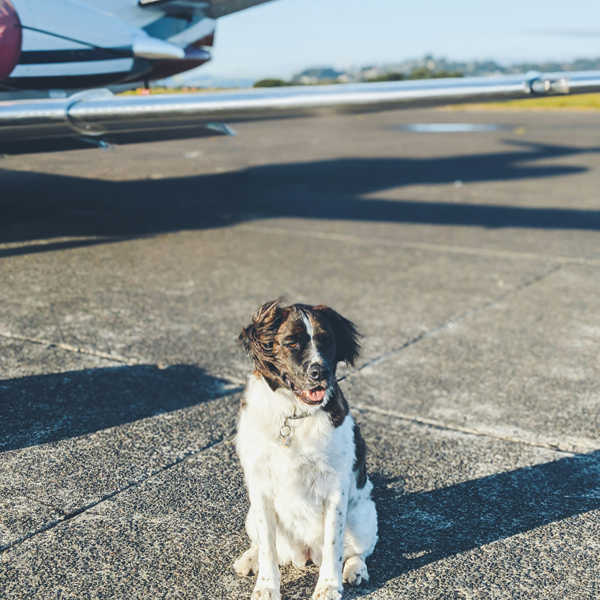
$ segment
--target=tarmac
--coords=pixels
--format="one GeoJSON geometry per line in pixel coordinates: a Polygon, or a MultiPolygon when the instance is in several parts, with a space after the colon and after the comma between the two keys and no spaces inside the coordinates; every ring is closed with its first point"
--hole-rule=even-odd
{"type": "MultiPolygon", "coordinates": [[[[371,579],[363,588],[345,590],[344,599],[597,599],[600,595],[600,123],[596,112],[486,112],[420,110],[236,124],[237,138],[190,139],[116,148],[6,157],[0,163],[0,596],[9,599],[248,599],[255,581],[235,575],[231,563],[247,547],[244,520],[248,505],[233,441],[240,395],[250,366],[235,340],[259,304],[282,295],[289,302],[326,303],[356,323],[364,337],[357,369],[342,369],[342,387],[367,442],[369,472],[379,513],[379,543],[368,563],[371,579]],[[400,127],[420,123],[500,124],[500,129],[423,134],[400,127]]],[[[310,598],[318,576],[315,566],[303,570],[283,568],[282,598],[310,598]]]]}

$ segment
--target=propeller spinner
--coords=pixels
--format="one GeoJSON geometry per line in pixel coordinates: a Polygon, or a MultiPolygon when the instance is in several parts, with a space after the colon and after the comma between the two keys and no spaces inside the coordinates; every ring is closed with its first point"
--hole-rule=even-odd
{"type": "Polygon", "coordinates": [[[13,70],[17,64],[20,56],[22,43],[22,31],[20,21],[15,9],[10,0],[0,0],[0,81],[6,78],[13,70]]]}

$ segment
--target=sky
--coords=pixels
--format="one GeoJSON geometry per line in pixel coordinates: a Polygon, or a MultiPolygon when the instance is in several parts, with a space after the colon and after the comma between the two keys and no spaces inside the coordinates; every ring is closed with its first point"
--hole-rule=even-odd
{"type": "Polygon", "coordinates": [[[213,60],[197,73],[217,77],[250,78],[274,77],[287,78],[308,67],[332,66],[338,68],[398,62],[428,54],[453,60],[491,59],[504,63],[552,60],[569,61],[579,57],[600,58],[600,0],[594,0],[406,0],[275,0],[218,20],[213,60]]]}

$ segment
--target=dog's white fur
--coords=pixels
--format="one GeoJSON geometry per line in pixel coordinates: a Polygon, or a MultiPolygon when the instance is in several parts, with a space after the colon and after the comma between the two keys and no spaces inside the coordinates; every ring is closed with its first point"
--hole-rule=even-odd
{"type": "Polygon", "coordinates": [[[244,473],[251,505],[245,525],[252,545],[234,564],[239,575],[258,574],[252,600],[280,600],[280,575],[278,566],[291,562],[297,567],[304,566],[309,558],[321,568],[313,600],[340,600],[344,582],[356,585],[369,578],[364,558],[371,554],[377,541],[377,519],[375,506],[371,496],[372,485],[369,480],[363,488],[358,489],[354,470],[355,448],[352,417],[349,413],[340,426],[334,427],[327,412],[321,406],[309,407],[302,405],[291,391],[281,388],[274,392],[260,375],[255,373],[249,379],[241,409],[236,445],[244,473]],[[292,432],[288,448],[281,445],[280,431],[286,417],[307,412],[311,414],[305,418],[288,421],[292,432]]]}

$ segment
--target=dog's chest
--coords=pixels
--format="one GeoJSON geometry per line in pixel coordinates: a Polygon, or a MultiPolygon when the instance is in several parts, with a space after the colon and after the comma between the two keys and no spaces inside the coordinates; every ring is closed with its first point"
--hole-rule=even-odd
{"type": "Polygon", "coordinates": [[[301,441],[293,437],[289,447],[278,446],[264,456],[264,469],[262,474],[276,498],[290,498],[307,496],[316,500],[326,497],[338,478],[339,471],[336,464],[336,454],[325,444],[311,444],[301,445],[301,441]]]}
{"type": "Polygon", "coordinates": [[[281,411],[290,403],[285,398],[270,391],[262,381],[251,378],[246,395],[246,403],[241,413],[236,444],[247,482],[251,488],[260,489],[265,496],[273,499],[280,515],[284,512],[292,517],[308,513],[321,514],[325,503],[349,475],[354,454],[351,444],[352,434],[352,425],[350,416],[340,427],[334,427],[328,414],[321,409],[301,419],[285,421],[285,414],[281,411]],[[289,447],[283,447],[280,431],[286,422],[290,429],[289,447]]]}
{"type": "Polygon", "coordinates": [[[240,457],[247,479],[251,479],[250,483],[261,488],[265,494],[283,505],[301,503],[308,503],[320,506],[334,490],[338,489],[340,480],[346,470],[347,457],[343,455],[345,450],[340,442],[338,431],[333,430],[325,414],[320,414],[307,418],[311,420],[293,425],[288,447],[285,446],[270,427],[268,431],[252,431],[242,427],[239,433],[238,446],[240,457]]]}
{"type": "Polygon", "coordinates": [[[341,475],[336,453],[328,452],[329,447],[314,445],[300,447],[299,439],[292,438],[289,448],[277,447],[265,454],[260,470],[256,473],[267,494],[272,497],[279,523],[297,539],[304,539],[308,545],[316,544],[322,534],[323,515],[328,498],[340,489],[341,475]]]}

